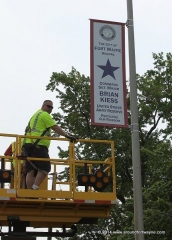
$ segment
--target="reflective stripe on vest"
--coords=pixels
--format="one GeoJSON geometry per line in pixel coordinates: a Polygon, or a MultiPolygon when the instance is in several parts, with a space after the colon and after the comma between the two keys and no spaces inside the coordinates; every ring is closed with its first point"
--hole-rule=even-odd
{"type": "MultiPolygon", "coordinates": [[[[36,115],[33,125],[33,127],[32,127],[30,132],[29,133],[31,136],[31,132],[40,133],[41,131],[37,129],[36,128],[36,124],[37,126],[39,116],[44,112],[42,111],[41,111],[36,115]]],[[[46,131],[44,135],[47,136],[51,136],[51,130],[50,129],[46,131]]],[[[34,144],[34,141],[31,137],[30,141],[31,139],[32,144],[34,144]]],[[[32,119],[34,117],[30,118],[32,119]]],[[[31,123],[31,119],[30,121],[31,123]]]]}
{"type": "Polygon", "coordinates": [[[31,132],[40,132],[40,130],[37,130],[36,127],[38,120],[38,119],[42,112],[39,112],[36,117],[34,121],[33,127],[31,128],[31,132]]]}

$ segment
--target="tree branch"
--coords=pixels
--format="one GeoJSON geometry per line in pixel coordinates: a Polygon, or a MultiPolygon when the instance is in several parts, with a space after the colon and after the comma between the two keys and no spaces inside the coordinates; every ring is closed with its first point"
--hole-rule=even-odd
{"type": "Polygon", "coordinates": [[[155,112],[154,119],[154,124],[149,131],[146,136],[146,139],[148,139],[152,133],[156,128],[159,122],[162,117],[162,115],[158,115],[160,116],[158,118],[156,122],[156,114],[155,112]]]}

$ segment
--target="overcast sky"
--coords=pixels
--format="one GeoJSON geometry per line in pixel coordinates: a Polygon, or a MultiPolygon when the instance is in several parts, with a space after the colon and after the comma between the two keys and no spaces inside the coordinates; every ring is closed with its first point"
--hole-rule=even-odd
{"type": "MultiPolygon", "coordinates": [[[[0,132],[5,133],[16,133],[23,134],[24,129],[30,117],[35,111],[41,107],[43,100],[48,98],[54,100],[55,110],[53,111],[58,112],[58,103],[55,99],[56,94],[49,91],[45,91],[46,86],[49,82],[52,72],[62,72],[69,73],[73,65],[80,73],[90,76],[90,19],[106,20],[125,23],[127,20],[127,0],[111,0],[107,1],[99,0],[75,0],[71,1],[67,0],[60,1],[56,0],[0,0],[0,82],[1,86],[0,90],[1,106],[0,132]]],[[[137,73],[142,74],[147,70],[153,67],[152,52],[171,52],[172,46],[172,34],[171,27],[172,17],[171,13],[172,5],[172,0],[158,0],[154,1],[146,0],[133,0],[134,28],[135,35],[136,67],[137,73]]],[[[128,68],[128,30],[126,27],[126,75],[129,79],[128,68]]]]}
{"type": "MultiPolygon", "coordinates": [[[[109,0],[107,1],[99,0],[0,0],[0,96],[1,102],[0,133],[10,133],[23,134],[26,125],[33,113],[41,107],[43,100],[51,98],[54,102],[54,111],[57,112],[59,105],[55,97],[56,94],[45,90],[46,86],[49,82],[52,72],[62,72],[69,73],[73,65],[83,75],[90,76],[90,19],[104,20],[125,23],[127,20],[127,0],[109,0]]],[[[163,52],[172,52],[172,33],[171,29],[172,17],[171,11],[172,7],[172,0],[133,0],[134,28],[135,37],[136,67],[137,73],[142,74],[147,70],[153,68],[152,52],[156,53],[163,52]]],[[[126,27],[126,73],[127,79],[129,78],[128,69],[128,36],[126,27]]],[[[4,153],[4,149],[8,144],[9,140],[5,141],[0,141],[0,155],[4,153]]]]}

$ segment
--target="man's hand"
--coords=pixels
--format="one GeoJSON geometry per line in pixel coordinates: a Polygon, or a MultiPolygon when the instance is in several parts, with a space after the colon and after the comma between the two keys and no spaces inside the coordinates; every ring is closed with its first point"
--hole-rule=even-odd
{"type": "Polygon", "coordinates": [[[73,136],[69,136],[71,135],[66,134],[65,137],[70,139],[70,142],[76,142],[76,138],[73,136]]]}

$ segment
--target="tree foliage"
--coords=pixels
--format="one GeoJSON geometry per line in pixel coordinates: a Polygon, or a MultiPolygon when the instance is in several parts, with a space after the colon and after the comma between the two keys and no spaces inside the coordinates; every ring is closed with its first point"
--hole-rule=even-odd
{"type": "MultiPolygon", "coordinates": [[[[137,75],[138,99],[141,159],[143,195],[144,219],[145,231],[165,231],[164,235],[153,234],[151,235],[145,235],[145,239],[163,239],[168,240],[172,234],[171,226],[172,206],[172,145],[171,147],[172,130],[172,53],[167,53],[165,57],[163,53],[153,54],[154,64],[154,69],[147,71],[143,76],[137,75]]],[[[133,239],[133,235],[117,234],[121,231],[134,231],[133,196],[131,138],[131,134],[130,127],[124,129],[92,126],[90,120],[90,78],[80,74],[74,67],[69,74],[63,72],[59,73],[53,72],[49,83],[46,89],[57,93],[56,97],[60,104],[60,109],[58,113],[54,113],[53,117],[60,126],[67,131],[80,138],[103,139],[111,139],[115,141],[116,174],[117,176],[117,197],[121,202],[121,206],[115,206],[111,213],[110,219],[100,219],[98,225],[79,225],[77,236],[70,239],[97,239],[101,240],[108,239],[120,240],[125,239],[133,239]]],[[[83,156],[92,159],[97,157],[101,158],[105,158],[108,151],[101,146],[92,145],[91,148],[87,146],[78,145],[76,153],[76,157],[81,160],[83,156]]],[[[127,98],[128,104],[128,118],[130,124],[130,96],[128,92],[127,98]]],[[[66,157],[68,153],[60,148],[59,157],[66,157]]]]}

